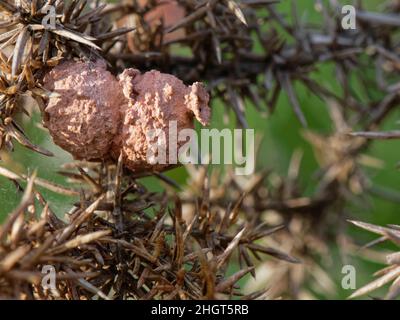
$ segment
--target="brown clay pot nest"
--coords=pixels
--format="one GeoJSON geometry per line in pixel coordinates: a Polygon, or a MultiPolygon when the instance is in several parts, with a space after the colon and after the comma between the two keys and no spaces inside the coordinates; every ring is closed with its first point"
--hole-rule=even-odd
{"type": "MultiPolygon", "coordinates": [[[[127,69],[117,78],[106,70],[106,65],[103,61],[91,62],[81,62],[67,61],[56,67],[45,76],[44,81],[45,88],[57,94],[50,98],[46,110],[48,117],[45,121],[45,125],[48,129],[55,143],[70,153],[77,159],[86,160],[117,159],[122,154],[125,165],[133,171],[161,171],[169,168],[173,164],[150,164],[147,156],[150,142],[147,137],[149,130],[163,130],[168,140],[168,130],[171,121],[176,121],[178,132],[183,129],[194,127],[193,120],[194,116],[203,125],[207,125],[210,119],[209,96],[202,83],[195,83],[191,86],[187,86],[180,80],[173,75],[163,74],[154,70],[143,74],[137,69],[127,69]]],[[[166,152],[176,152],[175,148],[166,152]]]]}

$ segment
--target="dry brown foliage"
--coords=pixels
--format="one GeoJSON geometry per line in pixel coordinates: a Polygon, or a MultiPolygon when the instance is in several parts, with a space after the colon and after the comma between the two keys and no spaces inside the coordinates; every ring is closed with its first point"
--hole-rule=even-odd
{"type": "MultiPolygon", "coordinates": [[[[213,98],[223,101],[227,112],[234,111],[238,126],[248,127],[245,115],[246,103],[250,100],[262,116],[275,111],[280,93],[287,95],[294,112],[303,126],[308,123],[296,95],[295,85],[300,85],[327,103],[333,124],[331,133],[323,135],[308,131],[304,135],[314,148],[320,167],[318,183],[311,195],[301,188],[298,179],[301,155],[295,152],[287,176],[281,177],[265,168],[246,179],[241,179],[228,172],[209,171],[206,167],[189,167],[191,181],[185,191],[161,173],[148,173],[162,180],[168,192],[160,194],[146,190],[132,173],[124,169],[122,163],[73,163],[61,172],[71,180],[71,186],[59,186],[36,177],[17,174],[0,167],[0,173],[25,191],[21,204],[10,214],[0,230],[0,297],[23,299],[89,299],[94,297],[106,299],[182,299],[229,298],[235,295],[250,299],[283,296],[304,297],[303,284],[318,275],[323,290],[331,291],[332,283],[319,261],[328,255],[327,241],[342,239],[346,204],[365,194],[372,193],[398,201],[398,197],[372,186],[359,163],[377,163],[363,156],[372,138],[399,138],[399,132],[380,133],[378,128],[399,103],[399,56],[398,52],[399,1],[391,1],[379,12],[367,12],[358,0],[357,30],[344,30],[340,25],[340,4],[336,1],[314,1],[324,20],[318,26],[301,20],[294,0],[291,21],[277,10],[274,0],[191,0],[176,0],[187,15],[166,29],[162,19],[149,21],[148,16],[159,5],[158,1],[122,1],[112,6],[94,0],[92,10],[85,7],[85,1],[22,0],[22,7],[13,6],[13,1],[0,0],[0,147],[11,152],[16,141],[36,152],[50,156],[50,152],[32,143],[15,119],[20,112],[29,113],[20,102],[20,97],[27,94],[33,97],[43,113],[47,97],[52,94],[43,89],[40,82],[44,72],[64,59],[105,57],[115,72],[133,66],[142,70],[155,69],[174,74],[186,82],[206,81],[213,98]],[[43,198],[37,186],[67,195],[80,195],[80,202],[73,205],[65,221],[58,218],[43,198]],[[240,279],[263,269],[271,271],[277,279],[276,286],[244,295],[237,284],[240,279]],[[43,15],[39,9],[46,4],[55,4],[59,15],[56,30],[48,30],[39,25],[43,15]],[[339,90],[323,86],[314,76],[322,65],[329,65],[334,69],[339,90]],[[53,263],[58,274],[57,290],[42,290],[42,266],[53,263]],[[228,266],[237,263],[242,267],[236,274],[229,274],[228,266]],[[361,94],[352,91],[350,81],[359,82],[361,94]],[[263,253],[279,260],[264,260],[263,253]],[[303,262],[294,270],[293,262],[303,262]],[[114,24],[124,28],[115,31],[114,24]],[[270,223],[274,216],[279,223],[270,223]]],[[[354,295],[362,294],[395,279],[387,298],[398,296],[399,274],[397,256],[391,256],[391,266],[382,272],[383,277],[354,295]]],[[[398,242],[397,227],[378,229],[371,230],[398,242]]]]}

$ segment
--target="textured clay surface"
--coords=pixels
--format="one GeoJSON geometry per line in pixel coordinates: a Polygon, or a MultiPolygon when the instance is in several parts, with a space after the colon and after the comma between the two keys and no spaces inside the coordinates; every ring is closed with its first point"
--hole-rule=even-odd
{"type": "Polygon", "coordinates": [[[49,116],[45,123],[55,143],[70,153],[77,159],[93,160],[107,158],[113,136],[117,133],[120,120],[119,108],[124,101],[120,86],[116,78],[106,70],[106,64],[102,61],[90,63],[67,61],[56,67],[44,77],[44,87],[50,91],[60,94],[58,98],[51,98],[46,109],[49,116]]]}
{"type": "MultiPolygon", "coordinates": [[[[150,130],[161,130],[165,133],[167,146],[170,142],[177,143],[178,148],[170,152],[176,152],[185,142],[170,141],[169,139],[174,139],[174,135],[169,136],[169,121],[177,121],[177,134],[182,129],[194,127],[193,122],[194,115],[204,126],[208,124],[210,117],[209,96],[202,84],[196,83],[188,87],[180,80],[173,75],[165,74],[153,70],[142,75],[139,70],[127,69],[119,77],[126,98],[129,102],[121,109],[123,124],[119,133],[115,138],[112,149],[115,157],[122,151],[125,165],[133,171],[143,171],[147,170],[160,171],[167,169],[170,164],[159,164],[153,165],[148,162],[147,155],[149,144],[146,134],[150,130]]],[[[166,151],[167,157],[170,151],[168,147],[166,151]]]]}
{"type": "Polygon", "coordinates": [[[193,120],[195,116],[202,125],[207,125],[210,119],[209,96],[206,90],[202,84],[196,83],[191,86],[185,86],[182,81],[171,75],[153,71],[142,74],[137,69],[127,69],[117,78],[107,71],[104,62],[89,63],[68,61],[54,68],[44,79],[45,89],[58,93],[59,97],[51,97],[46,109],[49,117],[45,124],[53,138],[54,142],[73,155],[76,159],[95,160],[111,158],[117,159],[122,152],[125,166],[135,172],[146,171],[163,171],[177,163],[168,164],[170,151],[175,153],[186,141],[177,142],[174,134],[169,137],[169,128],[171,121],[176,121],[178,135],[181,129],[194,128],[193,120]],[[153,164],[148,162],[148,150],[155,140],[150,142],[147,135],[151,129],[166,133],[166,146],[177,144],[178,148],[166,149],[167,159],[167,164],[153,164]]]}

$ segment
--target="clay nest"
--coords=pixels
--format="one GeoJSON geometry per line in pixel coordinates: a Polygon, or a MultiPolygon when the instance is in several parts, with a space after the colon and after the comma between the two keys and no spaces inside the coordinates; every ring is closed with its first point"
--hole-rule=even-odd
{"type": "MultiPolygon", "coordinates": [[[[149,149],[156,147],[161,132],[166,135],[164,146],[167,156],[172,152],[178,153],[178,148],[187,141],[177,141],[176,149],[169,148],[169,129],[172,122],[176,122],[178,135],[182,129],[194,128],[194,117],[203,125],[207,125],[210,119],[209,96],[204,86],[197,82],[188,87],[174,75],[164,74],[154,70],[143,74],[137,69],[127,69],[117,78],[106,70],[106,62],[98,59],[96,62],[66,61],[53,69],[44,77],[44,87],[52,92],[46,108],[45,124],[55,143],[70,153],[77,159],[89,160],[118,159],[121,154],[125,165],[133,171],[162,171],[177,163],[166,163],[156,164],[149,162],[149,149]]],[[[158,150],[154,150],[154,156],[158,156],[158,150]]]]}

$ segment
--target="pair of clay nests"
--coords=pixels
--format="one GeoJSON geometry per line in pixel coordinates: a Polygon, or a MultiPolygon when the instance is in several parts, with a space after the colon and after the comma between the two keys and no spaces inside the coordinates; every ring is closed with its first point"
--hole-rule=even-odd
{"type": "Polygon", "coordinates": [[[210,119],[209,96],[202,83],[195,83],[191,86],[187,86],[175,76],[154,71],[141,74],[137,69],[127,69],[120,75],[116,77],[106,70],[106,65],[105,61],[89,62],[83,62],[67,61],[54,68],[44,77],[44,84],[45,88],[57,94],[50,98],[46,110],[48,116],[45,123],[55,143],[73,155],[75,159],[92,161],[97,160],[118,159],[122,152],[124,165],[134,171],[161,171],[169,168],[171,164],[149,164],[147,153],[150,144],[145,134],[150,130],[159,130],[168,131],[170,121],[176,121],[178,130],[194,127],[193,119],[195,116],[202,125],[207,125],[210,119]]]}

